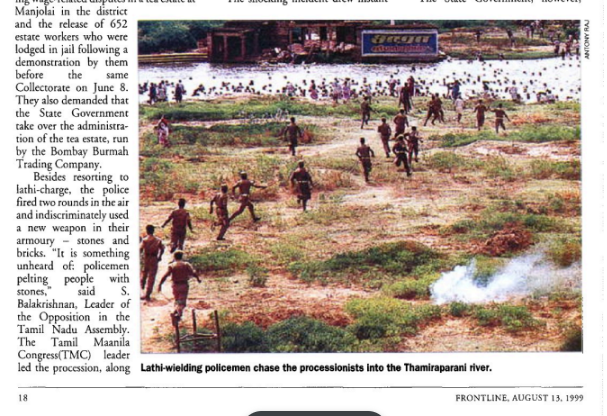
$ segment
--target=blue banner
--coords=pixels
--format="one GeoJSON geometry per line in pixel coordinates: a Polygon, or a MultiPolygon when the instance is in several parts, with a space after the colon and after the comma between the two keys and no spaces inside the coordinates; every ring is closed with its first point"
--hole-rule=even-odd
{"type": "Polygon", "coordinates": [[[362,32],[362,56],[426,56],[430,57],[438,55],[438,33],[434,30],[401,30],[396,29],[392,30],[371,30],[362,32]]]}

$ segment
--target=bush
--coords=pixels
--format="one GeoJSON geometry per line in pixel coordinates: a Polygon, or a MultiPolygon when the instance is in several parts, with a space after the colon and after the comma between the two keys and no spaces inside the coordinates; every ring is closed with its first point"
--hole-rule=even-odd
{"type": "Polygon", "coordinates": [[[271,346],[271,350],[275,352],[341,352],[348,351],[355,340],[354,337],[345,330],[341,328],[331,326],[325,323],[308,317],[303,316],[288,319],[270,326],[267,331],[267,336],[271,346]]]}
{"type": "Polygon", "coordinates": [[[581,180],[581,166],[579,161],[561,162],[555,162],[539,159],[531,162],[530,167],[530,176],[534,179],[548,179],[552,178],[556,179],[573,180],[581,180]]]}
{"type": "Polygon", "coordinates": [[[405,279],[405,280],[396,282],[388,286],[385,290],[386,293],[396,298],[409,300],[416,299],[428,299],[430,295],[430,285],[436,281],[439,276],[437,274],[434,276],[428,276],[418,279],[405,279]]]}
{"type": "Polygon", "coordinates": [[[346,312],[355,318],[355,322],[348,329],[360,340],[399,336],[405,334],[415,334],[421,324],[430,320],[440,318],[442,309],[436,305],[425,305],[414,307],[407,303],[393,298],[382,297],[369,299],[356,299],[347,303],[345,307],[346,312]]]}
{"type": "Polygon", "coordinates": [[[559,349],[562,351],[577,352],[581,352],[583,348],[583,338],[582,327],[576,326],[566,331],[566,338],[559,349]]]}
{"type": "Polygon", "coordinates": [[[433,250],[421,244],[410,242],[397,242],[384,244],[359,251],[346,252],[337,254],[326,260],[320,261],[296,262],[289,266],[289,271],[296,276],[309,281],[332,278],[360,278],[364,276],[371,277],[376,276],[381,273],[390,276],[401,276],[411,273],[419,266],[429,264],[435,269],[439,268],[441,263],[439,254],[433,250]]]}
{"type": "Polygon", "coordinates": [[[256,257],[246,252],[235,249],[230,249],[223,251],[212,248],[207,248],[191,257],[189,261],[197,270],[203,273],[213,273],[221,275],[228,275],[235,271],[242,271],[253,265],[257,265],[260,260],[256,257]]]}
{"type": "Polygon", "coordinates": [[[449,306],[449,312],[451,316],[456,317],[460,317],[464,316],[469,312],[470,308],[468,304],[460,302],[452,302],[449,306]]]}
{"type": "Polygon", "coordinates": [[[249,282],[250,286],[255,287],[265,287],[268,279],[268,269],[261,267],[256,264],[253,264],[247,267],[246,271],[249,277],[249,282]]]}
{"type": "Polygon", "coordinates": [[[499,156],[489,158],[485,163],[483,167],[488,176],[494,178],[500,178],[508,182],[512,182],[519,176],[517,172],[511,163],[510,164],[506,158],[499,156]]]}
{"type": "Polygon", "coordinates": [[[556,125],[547,126],[539,125],[526,125],[520,130],[509,133],[508,138],[509,141],[517,141],[535,143],[539,143],[555,141],[578,141],[581,137],[581,132],[580,127],[571,127],[556,125]]]}
{"type": "Polygon", "coordinates": [[[535,319],[525,306],[499,305],[496,307],[487,308],[483,307],[477,307],[473,313],[480,326],[501,326],[510,332],[517,332],[523,330],[533,329],[539,326],[541,322],[535,319]]]}
{"type": "Polygon", "coordinates": [[[479,325],[484,326],[495,326],[499,325],[500,321],[496,311],[492,309],[488,309],[481,307],[474,310],[474,317],[478,320],[479,325]]]}
{"type": "Polygon", "coordinates": [[[441,147],[458,147],[467,145],[475,142],[479,139],[476,135],[460,133],[449,133],[438,137],[441,141],[441,147]]]}
{"type": "Polygon", "coordinates": [[[242,324],[230,323],[225,324],[222,328],[222,350],[226,352],[267,352],[271,349],[268,344],[267,336],[263,330],[251,322],[246,322],[242,324]]]}
{"type": "Polygon", "coordinates": [[[276,262],[282,265],[287,265],[296,261],[301,261],[305,256],[305,246],[302,246],[301,243],[294,242],[288,241],[282,241],[270,247],[271,252],[276,262]]]}
{"type": "Polygon", "coordinates": [[[562,267],[568,267],[581,260],[582,250],[581,240],[578,238],[566,237],[562,237],[551,242],[548,249],[548,256],[554,263],[562,267]]]}
{"type": "Polygon", "coordinates": [[[428,159],[428,164],[431,169],[435,169],[442,172],[446,172],[450,173],[458,168],[466,167],[467,161],[462,157],[454,153],[448,152],[438,152],[431,155],[428,159]]]}

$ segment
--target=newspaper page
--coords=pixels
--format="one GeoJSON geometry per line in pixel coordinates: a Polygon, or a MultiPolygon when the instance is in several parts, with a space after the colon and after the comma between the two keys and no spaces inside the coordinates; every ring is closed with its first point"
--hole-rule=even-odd
{"type": "Polygon", "coordinates": [[[471,415],[603,415],[604,143],[603,2],[548,0],[7,0],[2,2],[4,35],[2,75],[10,91],[3,106],[10,126],[2,150],[4,210],[3,264],[8,264],[1,304],[4,330],[2,400],[6,415],[207,414],[233,416],[273,413],[397,416],[412,413],[471,415]]]}

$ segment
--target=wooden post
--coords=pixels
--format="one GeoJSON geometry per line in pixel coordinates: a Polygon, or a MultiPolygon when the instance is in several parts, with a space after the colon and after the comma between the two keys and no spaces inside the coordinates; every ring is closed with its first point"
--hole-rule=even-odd
{"type": "Polygon", "coordinates": [[[180,345],[181,340],[179,328],[179,321],[177,321],[174,326],[175,330],[175,337],[177,352],[179,353],[181,352],[180,345]]]}
{"type": "Polygon", "coordinates": [[[241,44],[241,59],[244,60],[245,60],[246,56],[246,35],[242,35],[240,36],[241,44]]]}
{"type": "Polygon", "coordinates": [[[193,330],[193,334],[196,334],[197,332],[197,327],[196,314],[195,309],[192,309],[192,318],[193,330]]]}
{"type": "Polygon", "coordinates": [[[217,310],[214,310],[214,318],[216,330],[217,342],[217,351],[221,353],[221,331],[218,317],[218,313],[217,310]]]}

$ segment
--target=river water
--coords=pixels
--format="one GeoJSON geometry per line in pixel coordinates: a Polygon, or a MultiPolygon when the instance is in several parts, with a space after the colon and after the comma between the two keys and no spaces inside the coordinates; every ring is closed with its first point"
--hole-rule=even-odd
{"type": "MultiPolygon", "coordinates": [[[[447,60],[431,64],[329,64],[227,65],[203,63],[191,64],[173,64],[141,65],[139,69],[139,84],[166,80],[173,84],[181,79],[187,91],[186,100],[204,99],[249,93],[253,90],[255,94],[278,94],[290,83],[298,96],[301,92],[306,90],[313,79],[318,87],[325,83],[328,91],[337,78],[339,84],[349,77],[352,90],[365,93],[385,94],[390,76],[402,83],[412,75],[421,94],[438,93],[442,95],[447,93],[446,84],[459,79],[463,98],[476,97],[485,91],[496,98],[511,99],[508,89],[514,85],[524,101],[531,102],[536,101],[536,94],[550,90],[558,100],[579,100],[581,89],[581,71],[579,57],[575,57],[528,60],[479,61],[447,60]],[[206,93],[198,97],[191,97],[192,92],[201,84],[205,86],[206,93]],[[245,93],[246,85],[251,89],[245,93]]],[[[140,102],[147,100],[147,93],[140,93],[140,102]]],[[[170,98],[173,91],[169,88],[170,98]]]]}

